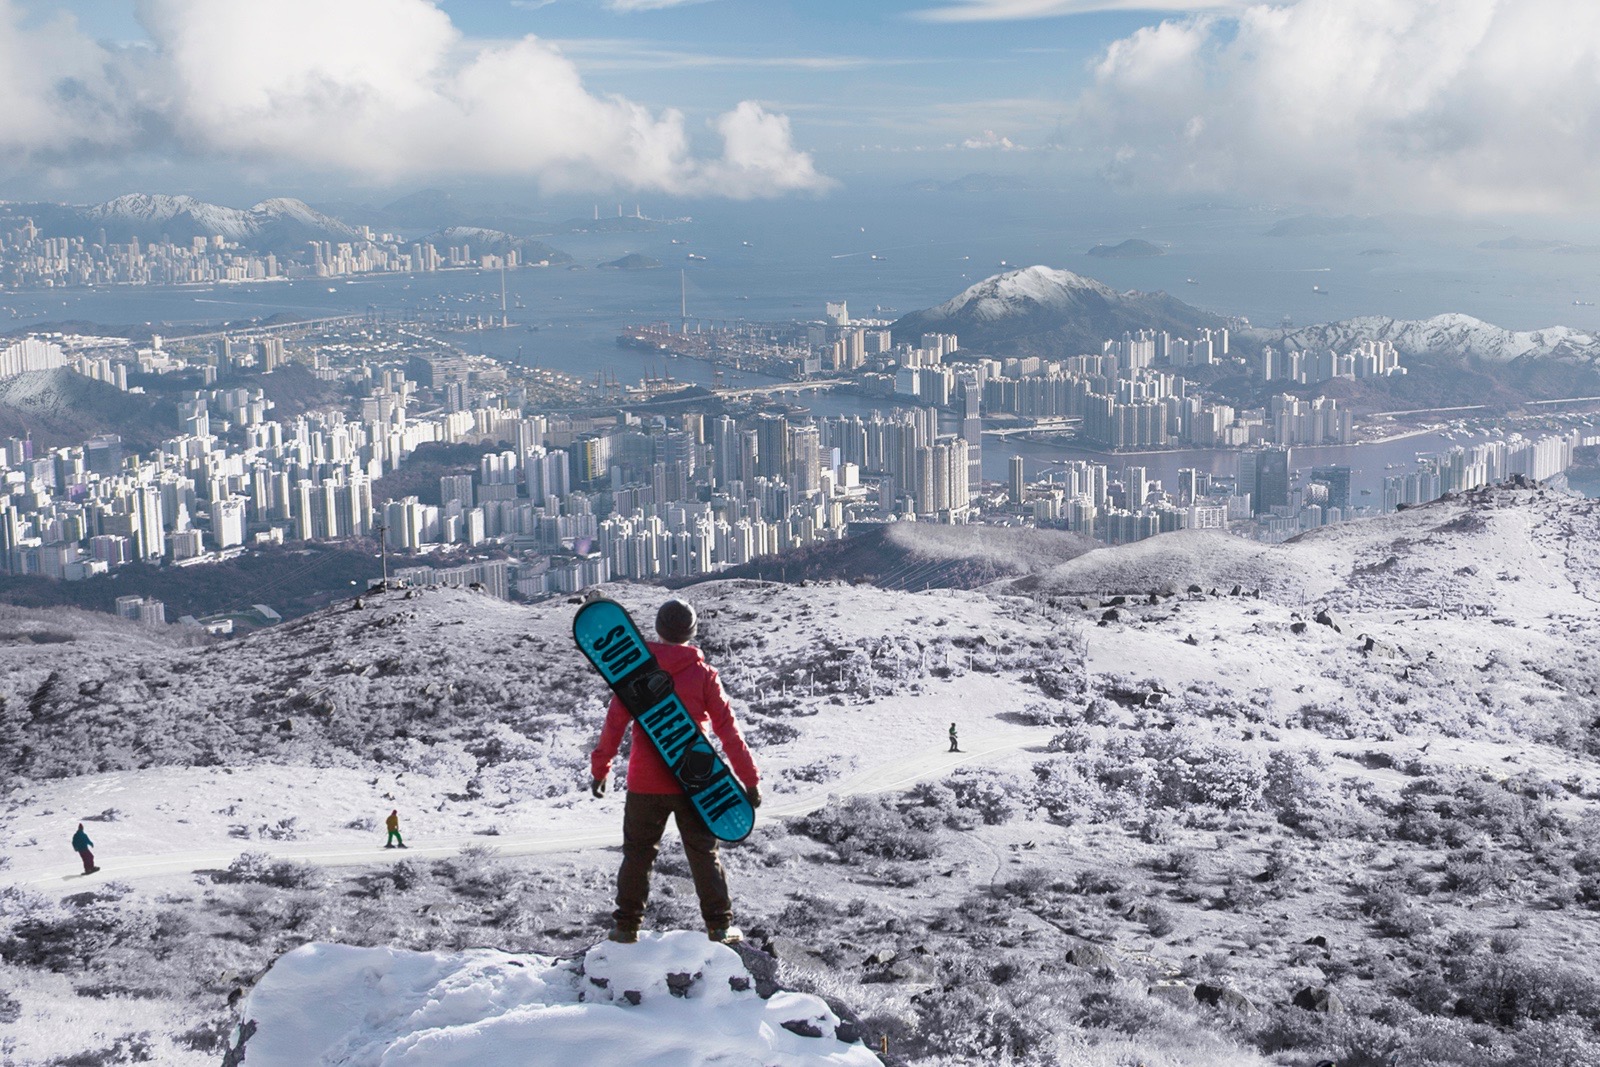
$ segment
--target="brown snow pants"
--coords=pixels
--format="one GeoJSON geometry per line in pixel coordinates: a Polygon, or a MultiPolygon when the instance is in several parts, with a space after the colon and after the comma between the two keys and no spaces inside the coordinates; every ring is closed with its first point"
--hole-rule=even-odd
{"type": "Polygon", "coordinates": [[[618,929],[637,930],[641,924],[649,894],[652,869],[669,815],[675,818],[699,900],[702,916],[709,930],[731,926],[732,912],[725,871],[720,860],[718,839],[711,834],[685,794],[651,794],[628,791],[625,804],[623,858],[618,874],[617,907],[612,916],[618,929]]]}

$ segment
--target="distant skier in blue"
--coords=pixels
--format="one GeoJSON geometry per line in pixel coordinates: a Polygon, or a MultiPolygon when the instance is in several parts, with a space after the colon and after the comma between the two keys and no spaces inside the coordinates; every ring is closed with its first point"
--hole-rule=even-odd
{"type": "Polygon", "coordinates": [[[95,863],[92,851],[93,843],[87,834],[82,823],[79,823],[71,841],[72,847],[79,855],[84,867],[84,875],[97,873],[100,869],[95,863]]]}

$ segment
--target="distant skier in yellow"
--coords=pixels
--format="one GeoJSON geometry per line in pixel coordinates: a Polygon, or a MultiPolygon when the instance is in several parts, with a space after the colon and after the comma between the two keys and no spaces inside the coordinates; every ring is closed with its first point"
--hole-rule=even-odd
{"type": "Polygon", "coordinates": [[[398,847],[403,849],[408,847],[404,843],[400,833],[398,812],[395,808],[386,819],[386,827],[389,834],[385,848],[391,848],[398,847]]]}

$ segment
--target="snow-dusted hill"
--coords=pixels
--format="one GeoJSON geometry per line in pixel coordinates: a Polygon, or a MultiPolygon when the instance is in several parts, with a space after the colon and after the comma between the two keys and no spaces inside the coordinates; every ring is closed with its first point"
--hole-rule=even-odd
{"type": "Polygon", "coordinates": [[[361,239],[359,230],[294,198],[271,198],[244,209],[209,203],[187,195],[129,193],[97,205],[31,204],[14,205],[14,210],[34,217],[43,231],[52,236],[75,236],[97,241],[102,230],[109,241],[123,244],[135,239],[148,243],[165,237],[177,242],[217,236],[259,251],[292,251],[312,240],[340,242],[361,239]]]}
{"type": "Polygon", "coordinates": [[[1283,349],[1350,351],[1366,341],[1390,341],[1403,356],[1465,357],[1497,362],[1526,358],[1551,358],[1593,363],[1600,359],[1600,338],[1562,325],[1531,331],[1512,331],[1463,314],[1446,314],[1418,321],[1369,316],[1290,330],[1248,330],[1249,336],[1283,349]]]}
{"type": "Polygon", "coordinates": [[[111,384],[95,381],[65,367],[50,370],[29,372],[0,379],[0,434],[7,437],[31,434],[38,449],[79,445],[90,436],[105,432],[121,433],[129,450],[154,448],[177,427],[170,411],[146,395],[124,393],[111,384]]]}
{"type": "MultiPolygon", "coordinates": [[[[1586,1061],[1600,1053],[1600,937],[1592,920],[1600,901],[1600,655],[1600,503],[1540,490],[1501,487],[1267,546],[1194,532],[1059,558],[981,590],[906,592],[837,583],[716,582],[692,588],[708,657],[724,672],[769,796],[750,840],[726,851],[740,921],[785,986],[850,1007],[860,1033],[909,1064],[1018,1061],[1210,1067],[1398,1055],[1401,1062],[1486,1065],[1586,1061]],[[951,721],[966,752],[945,752],[951,721]]],[[[258,1041],[290,1015],[348,1049],[493,1048],[494,1035],[625,1018],[551,994],[606,927],[622,798],[588,795],[586,758],[606,697],[570,648],[570,603],[513,606],[471,592],[439,589],[366,597],[237,642],[179,648],[167,633],[14,611],[0,631],[0,1013],[28,1019],[18,1051],[25,1063],[141,1045],[157,1063],[215,1063],[221,1034],[256,1016],[258,1041]],[[374,978],[340,999],[302,961],[335,958],[374,978]],[[65,837],[85,818],[104,872],[78,876],[65,837]],[[379,824],[397,807],[412,850],[383,852],[379,824]]],[[[671,844],[663,852],[647,926],[692,937],[698,921],[686,868],[671,844]]],[[[714,1007],[728,1040],[743,1040],[778,1008],[753,999],[714,1007]]],[[[678,1032],[645,1012],[603,1032],[621,1042],[678,1032]]],[[[662,591],[618,586],[622,602],[647,619],[662,591]]],[[[1026,539],[978,548],[1011,558],[1026,539]]],[[[959,553],[954,534],[925,550],[959,553]]]]}
{"type": "Polygon", "coordinates": [[[1196,309],[1164,293],[1119,292],[1102,283],[1070,271],[1037,265],[996,275],[975,284],[941,305],[901,317],[892,327],[897,339],[916,343],[923,332],[955,332],[964,348],[974,351],[1013,352],[1057,356],[1099,351],[1103,339],[1146,328],[1187,334],[1202,326],[1220,327],[1226,325],[1224,318],[1196,309]]]}
{"type": "MultiPolygon", "coordinates": [[[[938,306],[906,315],[893,325],[897,340],[916,343],[924,331],[957,332],[963,347],[972,351],[1060,356],[1099,351],[1102,340],[1142,329],[1167,330],[1186,335],[1198,328],[1228,326],[1227,320],[1184,303],[1165,293],[1119,292],[1101,282],[1069,271],[1038,265],[985,278],[938,306]]],[[[1418,321],[1369,316],[1289,330],[1250,328],[1235,331],[1238,341],[1245,346],[1269,344],[1282,349],[1351,351],[1365,341],[1390,341],[1404,357],[1462,357],[1501,363],[1524,358],[1551,358],[1592,364],[1600,360],[1600,338],[1562,325],[1524,332],[1507,329],[1461,314],[1446,314],[1418,321]]]]}

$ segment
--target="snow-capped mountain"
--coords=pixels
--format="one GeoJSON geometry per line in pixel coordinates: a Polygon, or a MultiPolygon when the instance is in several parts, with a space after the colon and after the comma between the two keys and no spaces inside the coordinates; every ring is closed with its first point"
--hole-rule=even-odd
{"type": "Polygon", "coordinates": [[[954,332],[960,336],[962,347],[970,350],[1059,356],[1099,351],[1102,340],[1129,331],[1150,328],[1187,332],[1202,326],[1222,327],[1227,322],[1221,317],[1196,309],[1164,293],[1119,292],[1096,280],[1068,271],[1037,265],[996,275],[977,283],[939,306],[903,316],[893,327],[897,339],[915,343],[923,332],[954,332]]]}
{"type": "MultiPolygon", "coordinates": [[[[757,1000],[742,995],[732,960],[705,944],[688,872],[674,843],[663,848],[640,954],[595,947],[609,916],[623,798],[589,795],[586,760],[607,695],[570,645],[571,603],[512,605],[466,590],[428,588],[366,596],[235,642],[186,644],[178,628],[147,630],[106,617],[0,609],[0,1004],[18,1062],[144,1060],[200,1067],[249,1032],[246,1062],[315,1062],[305,1035],[323,1035],[357,1065],[455,1047],[487,1063],[505,1034],[596,1049],[676,1039],[703,1022],[748,1062],[788,1062],[786,1054],[854,1055],[833,1019],[908,1065],[989,1062],[1186,1065],[1348,1061],[1375,1049],[1402,1062],[1456,1064],[1588,1063],[1600,1055],[1600,930],[1591,918],[1600,901],[1600,658],[1600,503],[1546,490],[1502,486],[1267,546],[1199,530],[1079,554],[1065,545],[1027,574],[975,590],[888,591],[842,582],[715,581],[686,591],[702,612],[701,645],[730,690],[767,793],[752,838],[725,851],[757,1000]],[[80,876],[65,841],[82,820],[103,872],[80,876]],[[381,819],[398,808],[410,850],[383,851],[381,819]],[[823,996],[801,1023],[789,993],[823,996]],[[749,1057],[755,1033],[783,1044],[749,1057]]],[[[950,529],[935,547],[1011,556],[1028,545],[950,529]]],[[[663,590],[613,586],[635,617],[648,618],[663,590]]]]}
{"type": "Polygon", "coordinates": [[[1568,327],[1558,326],[1529,331],[1512,331],[1463,314],[1446,314],[1419,321],[1370,316],[1288,330],[1255,330],[1247,332],[1260,341],[1289,349],[1350,351],[1365,341],[1382,340],[1390,341],[1403,356],[1457,356],[1500,362],[1522,359],[1553,358],[1589,363],[1600,362],[1600,338],[1568,327]]]}
{"type": "MultiPolygon", "coordinates": [[[[956,332],[968,351],[1058,356],[1099,351],[1103,339],[1146,328],[1189,333],[1198,328],[1227,326],[1228,320],[1193,307],[1163,293],[1119,292],[1096,280],[1065,270],[1036,266],[988,277],[939,306],[906,315],[893,325],[897,340],[915,343],[923,332],[956,332]]],[[[1513,331],[1461,314],[1446,314],[1419,321],[1370,316],[1290,330],[1254,328],[1235,331],[1240,346],[1270,344],[1278,348],[1348,351],[1368,340],[1390,340],[1404,357],[1465,357],[1501,363],[1519,359],[1553,358],[1589,364],[1600,363],[1600,337],[1560,325],[1533,331],[1513,331]]]]}
{"type": "Polygon", "coordinates": [[[312,208],[296,198],[270,198],[244,210],[205,202],[190,196],[140,193],[123,195],[102,204],[81,207],[66,205],[20,205],[17,210],[35,214],[46,233],[96,239],[103,229],[109,242],[124,243],[136,238],[146,242],[166,237],[177,242],[216,236],[260,251],[293,249],[311,240],[348,241],[361,238],[356,228],[312,208]]]}

